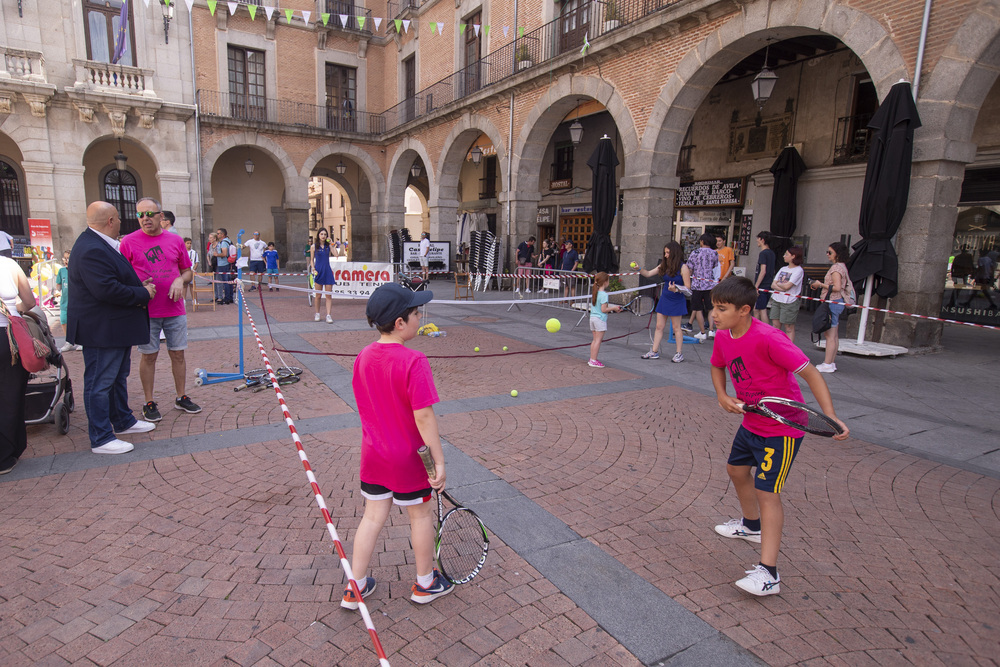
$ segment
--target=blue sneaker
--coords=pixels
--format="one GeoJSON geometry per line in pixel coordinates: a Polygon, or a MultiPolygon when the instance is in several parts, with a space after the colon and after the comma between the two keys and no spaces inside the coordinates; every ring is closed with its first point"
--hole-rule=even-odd
{"type": "Polygon", "coordinates": [[[454,585],[449,581],[435,569],[433,573],[434,578],[432,584],[428,588],[424,588],[415,582],[412,589],[411,601],[420,604],[425,604],[429,603],[435,599],[449,593],[453,590],[454,585]]]}
{"type": "MultiPolygon", "coordinates": [[[[359,601],[348,583],[341,602],[341,607],[346,609],[355,610],[359,609],[359,601]]],[[[362,599],[366,597],[376,589],[376,582],[373,577],[369,576],[364,579],[363,585],[359,588],[362,599]]]]}

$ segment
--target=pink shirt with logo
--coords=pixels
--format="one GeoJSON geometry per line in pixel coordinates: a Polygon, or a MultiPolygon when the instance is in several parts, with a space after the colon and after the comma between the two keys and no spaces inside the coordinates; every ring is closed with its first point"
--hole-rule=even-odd
{"type": "Polygon", "coordinates": [[[192,266],[184,241],[179,235],[167,233],[151,236],[140,229],[125,236],[121,241],[120,250],[122,254],[131,264],[141,280],[152,278],[157,292],[148,305],[149,317],[156,318],[172,317],[187,314],[184,300],[174,301],[169,298],[169,290],[172,283],[185,270],[192,266]]]}
{"type": "Polygon", "coordinates": [[[427,474],[416,451],[424,442],[417,428],[413,412],[434,405],[439,400],[429,362],[424,354],[401,345],[373,342],[362,350],[355,362],[352,384],[362,427],[360,477],[365,483],[378,484],[401,494],[429,488],[427,474]]]}
{"type": "MultiPolygon", "coordinates": [[[[712,366],[727,369],[735,389],[736,396],[741,402],[752,405],[765,396],[776,396],[802,402],[802,394],[794,374],[810,363],[803,352],[790,341],[784,333],[756,319],[752,319],[750,329],[738,338],[733,338],[730,330],[720,330],[717,334],[710,362],[712,366]]],[[[746,412],[743,419],[743,426],[753,433],[762,436],[788,436],[801,437],[803,432],[762,416],[746,412]]]]}

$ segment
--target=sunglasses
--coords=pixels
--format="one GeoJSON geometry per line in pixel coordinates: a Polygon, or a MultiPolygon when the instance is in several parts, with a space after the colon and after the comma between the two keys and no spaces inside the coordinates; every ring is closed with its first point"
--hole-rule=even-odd
{"type": "Polygon", "coordinates": [[[153,212],[137,212],[137,218],[141,220],[146,217],[151,218],[161,214],[161,211],[157,211],[153,212]]]}

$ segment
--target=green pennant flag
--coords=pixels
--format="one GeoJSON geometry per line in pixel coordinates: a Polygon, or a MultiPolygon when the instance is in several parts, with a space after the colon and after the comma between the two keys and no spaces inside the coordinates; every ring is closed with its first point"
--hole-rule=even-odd
{"type": "Polygon", "coordinates": [[[327,25],[331,15],[330,13],[321,13],[321,18],[323,22],[324,26],[326,26],[327,25]]]}
{"type": "Polygon", "coordinates": [[[357,19],[359,27],[360,30],[364,30],[364,26],[366,18],[366,17],[362,16],[358,16],[357,19]]]}
{"type": "Polygon", "coordinates": [[[170,0],[164,0],[164,4],[168,7],[170,6],[170,0]]]}
{"type": "Polygon", "coordinates": [[[293,10],[291,9],[285,9],[284,11],[286,18],[287,22],[290,24],[292,21],[293,10]]]}
{"type": "Polygon", "coordinates": [[[525,28],[523,27],[519,27],[518,30],[518,35],[519,37],[523,37],[525,30],[525,28]]]}
{"type": "Polygon", "coordinates": [[[466,32],[467,24],[464,23],[460,25],[460,35],[464,35],[465,30],[466,32]]]}
{"type": "Polygon", "coordinates": [[[485,37],[487,36],[490,29],[490,25],[484,25],[482,29],[483,35],[485,37]]]}
{"type": "Polygon", "coordinates": [[[247,8],[250,14],[251,20],[254,21],[255,19],[255,15],[257,7],[257,6],[248,3],[247,8]]]}
{"type": "Polygon", "coordinates": [[[435,21],[431,21],[429,22],[432,35],[435,34],[437,25],[435,21]]]}
{"type": "Polygon", "coordinates": [[[590,46],[588,38],[589,32],[585,33],[585,37],[583,45],[580,52],[581,54],[585,55],[587,50],[590,46]]]}
{"type": "Polygon", "coordinates": [[[401,27],[402,21],[399,19],[394,19],[395,30],[397,34],[401,34],[401,27]]]}
{"type": "Polygon", "coordinates": [[[207,0],[207,3],[210,10],[211,15],[214,16],[216,9],[218,0],[207,0]]]}

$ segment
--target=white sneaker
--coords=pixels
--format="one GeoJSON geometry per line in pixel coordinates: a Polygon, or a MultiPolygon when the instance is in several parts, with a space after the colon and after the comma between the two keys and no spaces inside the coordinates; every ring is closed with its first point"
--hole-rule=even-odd
{"type": "Polygon", "coordinates": [[[780,575],[774,579],[764,566],[758,564],[751,570],[746,571],[747,576],[735,582],[737,587],[747,592],[757,596],[763,596],[772,595],[780,593],[780,575]]]}
{"type": "Polygon", "coordinates": [[[325,322],[329,324],[333,324],[333,320],[331,316],[329,315],[327,315],[325,319],[325,322]]]}
{"type": "Polygon", "coordinates": [[[133,450],[134,446],[130,443],[115,439],[97,447],[92,448],[92,452],[96,454],[120,454],[129,452],[133,450]]]}
{"type": "Polygon", "coordinates": [[[319,313],[315,313],[314,317],[314,321],[319,322],[321,318],[320,314],[319,313]]]}
{"type": "Polygon", "coordinates": [[[530,289],[526,289],[523,291],[527,294],[530,294],[531,292],[531,290],[530,289]]]}
{"type": "Polygon", "coordinates": [[[63,353],[75,350],[76,346],[68,342],[67,342],[59,348],[59,352],[63,353]]]}
{"type": "Polygon", "coordinates": [[[77,351],[83,351],[83,346],[79,344],[78,344],[74,346],[74,349],[77,351]]]}
{"type": "Polygon", "coordinates": [[[136,423],[127,429],[117,433],[117,435],[122,435],[142,433],[148,432],[154,430],[157,424],[142,420],[137,420],[136,423]]]}
{"type": "Polygon", "coordinates": [[[708,338],[707,334],[703,332],[695,333],[693,337],[697,340],[702,341],[703,341],[707,339],[708,338]]]}
{"type": "Polygon", "coordinates": [[[832,373],[836,372],[837,368],[835,363],[828,364],[824,363],[822,364],[818,364],[816,367],[817,370],[822,373],[832,373]]]}
{"type": "Polygon", "coordinates": [[[708,335],[709,338],[715,338],[716,336],[716,330],[709,330],[708,335]]]}
{"type": "Polygon", "coordinates": [[[724,537],[744,539],[749,542],[757,543],[761,543],[761,535],[760,531],[751,531],[744,526],[741,518],[728,520],[725,524],[715,525],[715,532],[724,537]]]}

